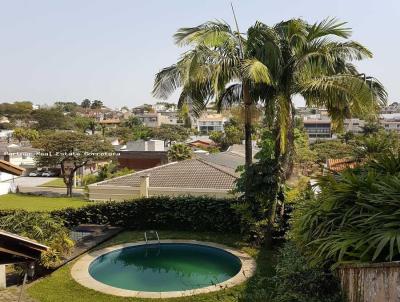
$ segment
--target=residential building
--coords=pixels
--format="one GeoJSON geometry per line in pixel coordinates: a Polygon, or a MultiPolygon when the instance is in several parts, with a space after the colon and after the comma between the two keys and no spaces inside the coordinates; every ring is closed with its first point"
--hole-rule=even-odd
{"type": "MultiPolygon", "coordinates": [[[[140,192],[141,178],[148,176],[149,185],[148,190],[150,195],[167,195],[171,196],[184,195],[204,195],[216,197],[226,197],[231,196],[231,192],[235,187],[235,183],[240,174],[238,167],[245,165],[245,149],[243,145],[233,145],[227,151],[213,154],[196,154],[195,158],[178,162],[169,163],[124,176],[94,184],[89,186],[89,198],[92,200],[123,200],[135,198],[140,196],[140,192]]],[[[257,153],[259,149],[253,148],[253,156],[257,153]]],[[[150,155],[154,152],[141,152],[150,155]]]]}
{"type": "Polygon", "coordinates": [[[147,169],[166,164],[169,162],[168,158],[168,154],[164,146],[164,142],[160,140],[151,140],[147,141],[141,140],[137,140],[139,141],[129,142],[124,146],[119,149],[118,148],[117,159],[120,168],[127,168],[135,170],[135,171],[147,169]]]}
{"type": "Polygon", "coordinates": [[[117,128],[121,123],[122,122],[118,119],[105,119],[100,121],[99,120],[99,124],[103,127],[110,128],[117,128]]]}
{"type": "Polygon", "coordinates": [[[310,140],[325,139],[332,139],[331,120],[328,118],[322,118],[318,119],[314,118],[310,118],[308,119],[304,119],[303,124],[304,122],[304,128],[306,132],[307,132],[310,139],[310,140]]]}
{"type": "Polygon", "coordinates": [[[387,114],[400,113],[400,104],[397,102],[393,102],[393,103],[385,107],[381,108],[380,112],[383,114],[387,114]]]}
{"type": "Polygon", "coordinates": [[[204,134],[208,134],[213,131],[224,131],[224,125],[227,120],[227,118],[220,114],[207,114],[207,113],[203,115],[197,120],[197,129],[200,133],[204,134]]]}
{"type": "Polygon", "coordinates": [[[188,146],[192,147],[193,148],[198,148],[205,149],[209,147],[216,146],[215,142],[211,140],[208,136],[192,136],[188,142],[187,141],[188,146]]]}
{"type": "Polygon", "coordinates": [[[13,130],[3,129],[1,130],[0,131],[0,141],[10,141],[12,137],[13,132],[14,132],[13,130]]]}
{"type": "Polygon", "coordinates": [[[160,113],[144,113],[142,114],[138,114],[136,115],[141,121],[145,126],[152,128],[157,128],[161,126],[161,124],[169,124],[169,120],[168,117],[164,116],[160,113]]]}
{"type": "Polygon", "coordinates": [[[146,186],[146,190],[150,196],[166,195],[173,196],[180,196],[184,195],[201,196],[205,195],[220,198],[228,197],[235,186],[237,175],[231,173],[223,167],[200,159],[191,159],[178,162],[175,162],[119,177],[94,184],[88,186],[90,200],[125,200],[135,198],[142,196],[141,187],[146,186]],[[147,178],[145,182],[142,181],[147,178]]]}
{"type": "Polygon", "coordinates": [[[399,133],[400,133],[400,113],[392,113],[388,114],[381,114],[379,118],[379,122],[383,128],[387,131],[395,131],[399,133]]]}
{"type": "Polygon", "coordinates": [[[0,124],[9,124],[10,123],[9,119],[5,116],[0,116],[0,124]]]}
{"type": "Polygon", "coordinates": [[[36,169],[34,158],[35,154],[39,152],[39,149],[36,149],[29,146],[21,146],[13,144],[8,145],[6,144],[0,144],[0,160],[6,161],[15,166],[19,166],[25,169],[24,175],[29,174],[32,170],[36,169]]]}
{"type": "Polygon", "coordinates": [[[358,118],[353,118],[349,119],[345,119],[344,122],[344,128],[345,132],[349,132],[357,134],[357,133],[361,133],[363,132],[363,128],[365,124],[365,121],[358,118]]]}

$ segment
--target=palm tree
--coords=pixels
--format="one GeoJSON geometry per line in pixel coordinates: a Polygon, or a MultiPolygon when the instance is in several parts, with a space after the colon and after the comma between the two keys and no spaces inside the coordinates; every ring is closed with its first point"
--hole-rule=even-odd
{"type": "Polygon", "coordinates": [[[226,93],[234,87],[227,88],[227,84],[240,83],[243,93],[237,96],[236,101],[242,103],[245,108],[245,119],[246,165],[250,165],[252,161],[251,134],[251,120],[250,107],[258,99],[251,97],[250,93],[253,86],[260,82],[266,85],[271,84],[270,72],[267,67],[256,58],[250,54],[251,47],[240,33],[234,32],[228,24],[218,21],[216,22],[208,22],[193,28],[181,28],[175,35],[176,43],[181,46],[191,45],[192,49],[185,53],[177,63],[160,71],[156,76],[153,92],[155,97],[166,99],[177,89],[181,86],[182,90],[177,107],[181,108],[185,104],[189,104],[195,114],[199,115],[210,101],[216,100],[218,109],[222,109],[226,93]]]}
{"type": "Polygon", "coordinates": [[[333,19],[328,19],[311,25],[300,19],[292,19],[271,27],[257,21],[245,34],[234,31],[227,23],[219,21],[208,22],[196,27],[179,29],[174,37],[178,46],[188,46],[192,48],[184,53],[178,62],[160,71],[156,76],[153,91],[155,97],[166,99],[178,88],[182,89],[178,104],[179,108],[186,103],[191,103],[194,113],[198,114],[204,109],[209,101],[215,101],[219,110],[238,103],[244,107],[245,115],[246,167],[252,163],[251,140],[251,104],[263,103],[269,124],[274,131],[276,142],[275,156],[279,157],[283,170],[289,169],[293,151],[294,108],[293,98],[301,95],[306,101],[307,106],[326,107],[335,125],[340,127],[344,118],[353,114],[361,115],[377,111],[378,106],[386,102],[386,92],[377,80],[359,73],[351,61],[372,57],[371,52],[359,43],[348,40],[351,33],[344,23],[340,23],[333,19]]]}

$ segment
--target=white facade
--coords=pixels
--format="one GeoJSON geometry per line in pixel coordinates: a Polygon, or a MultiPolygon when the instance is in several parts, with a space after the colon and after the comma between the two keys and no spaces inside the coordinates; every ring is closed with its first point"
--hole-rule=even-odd
{"type": "Polygon", "coordinates": [[[380,119],[379,121],[383,128],[387,131],[395,131],[400,133],[400,113],[394,113],[390,114],[382,114],[380,115],[380,119]]]}
{"type": "Polygon", "coordinates": [[[0,130],[0,139],[7,139],[7,138],[12,136],[12,133],[15,131],[11,130],[0,130]]]}
{"type": "Polygon", "coordinates": [[[200,117],[197,121],[197,130],[201,133],[207,133],[207,134],[213,131],[224,131],[224,125],[227,120],[225,117],[220,114],[207,114],[200,117]]]}
{"type": "Polygon", "coordinates": [[[138,141],[133,141],[127,142],[126,146],[127,147],[120,150],[127,151],[165,151],[164,144],[165,143],[161,140],[151,140],[147,141],[141,140],[136,140],[138,141]]]}
{"type": "Polygon", "coordinates": [[[354,118],[350,119],[346,119],[344,120],[344,124],[345,132],[360,133],[364,132],[363,131],[363,128],[365,124],[365,121],[357,118],[354,118]]]}

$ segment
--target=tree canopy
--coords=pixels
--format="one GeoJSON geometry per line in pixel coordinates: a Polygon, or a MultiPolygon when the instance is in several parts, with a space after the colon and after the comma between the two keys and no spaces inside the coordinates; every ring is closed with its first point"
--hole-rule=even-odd
{"type": "Polygon", "coordinates": [[[49,167],[60,167],[64,181],[67,187],[67,195],[71,196],[74,174],[78,169],[89,163],[112,158],[114,151],[110,143],[108,143],[100,137],[96,135],[86,135],[82,133],[54,131],[43,135],[35,142],[34,146],[40,149],[40,153],[35,156],[35,160],[38,166],[49,167]]]}

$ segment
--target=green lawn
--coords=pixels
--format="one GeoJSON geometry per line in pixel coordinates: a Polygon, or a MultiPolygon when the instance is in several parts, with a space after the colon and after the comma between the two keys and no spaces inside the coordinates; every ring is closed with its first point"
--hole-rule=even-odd
{"type": "MultiPolygon", "coordinates": [[[[159,231],[160,239],[190,239],[206,241],[211,241],[227,245],[241,250],[256,258],[257,264],[257,272],[249,281],[243,284],[229,289],[225,289],[218,292],[187,297],[168,299],[164,299],[161,301],[192,302],[210,302],[214,301],[225,302],[230,302],[237,301],[238,297],[245,293],[248,296],[252,296],[252,291],[256,290],[261,279],[272,274],[272,253],[266,249],[257,249],[249,246],[241,240],[239,236],[228,234],[199,233],[185,232],[179,232],[159,231]]],[[[69,273],[73,263],[63,267],[44,279],[37,281],[28,288],[28,294],[39,302],[62,302],[66,301],[85,302],[160,302],[160,299],[150,299],[128,298],[113,296],[101,293],[84,287],[74,281],[69,273]]],[[[143,231],[128,231],[118,235],[114,238],[97,248],[123,243],[143,240],[143,231]]]]}
{"type": "Polygon", "coordinates": [[[74,197],[70,198],[64,197],[52,197],[36,196],[17,194],[9,194],[5,195],[0,195],[0,210],[7,209],[23,209],[29,211],[48,211],[60,209],[70,207],[80,207],[90,203],[82,198],[74,197]]]}
{"type": "MultiPolygon", "coordinates": [[[[47,187],[62,188],[66,188],[66,186],[62,178],[56,178],[58,179],[54,179],[39,186],[42,187],[47,187]]],[[[75,188],[82,188],[84,187],[78,186],[75,188]]]]}

